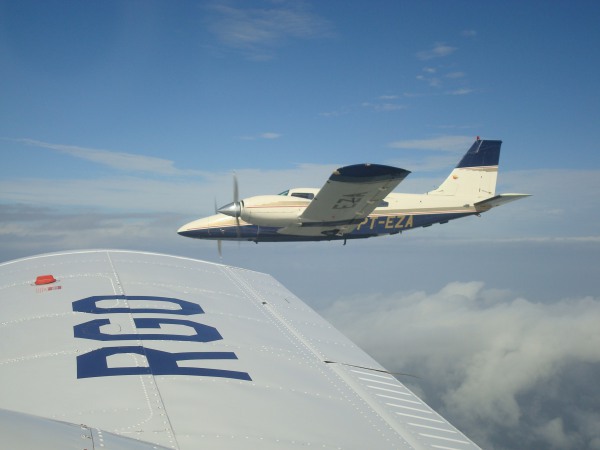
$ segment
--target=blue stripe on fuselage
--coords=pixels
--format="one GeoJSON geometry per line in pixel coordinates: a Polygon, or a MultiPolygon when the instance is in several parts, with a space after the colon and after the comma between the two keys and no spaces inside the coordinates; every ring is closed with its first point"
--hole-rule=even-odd
{"type": "Polygon", "coordinates": [[[426,227],[437,223],[441,223],[475,214],[475,212],[466,212],[462,213],[446,213],[409,215],[370,216],[363,220],[352,233],[344,236],[331,235],[315,236],[297,236],[278,233],[279,227],[261,227],[254,225],[240,225],[238,237],[236,226],[194,230],[181,232],[183,236],[202,239],[223,240],[238,240],[262,242],[322,241],[327,240],[356,239],[388,234],[394,234],[415,228],[426,227]]]}

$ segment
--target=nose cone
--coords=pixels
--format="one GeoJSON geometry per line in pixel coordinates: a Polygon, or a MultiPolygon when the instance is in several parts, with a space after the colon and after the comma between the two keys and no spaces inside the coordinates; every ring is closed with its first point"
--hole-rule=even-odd
{"type": "Polygon", "coordinates": [[[231,217],[236,217],[234,218],[240,217],[241,211],[241,206],[240,202],[232,202],[218,209],[217,212],[231,217]]]}
{"type": "Polygon", "coordinates": [[[181,236],[199,239],[226,239],[239,238],[238,231],[240,224],[238,223],[239,219],[235,219],[222,214],[215,215],[199,219],[188,223],[179,228],[177,232],[181,236]]]}
{"type": "Polygon", "coordinates": [[[178,234],[186,237],[191,235],[192,234],[193,226],[194,222],[190,222],[180,227],[177,231],[178,234]]]}
{"type": "Polygon", "coordinates": [[[191,222],[189,223],[184,225],[180,227],[177,231],[177,233],[181,235],[185,235],[186,232],[190,231],[190,228],[191,222]]]}
{"type": "Polygon", "coordinates": [[[188,223],[184,225],[177,230],[177,233],[182,236],[196,238],[206,238],[210,236],[209,230],[210,224],[210,218],[203,218],[188,223]]]}

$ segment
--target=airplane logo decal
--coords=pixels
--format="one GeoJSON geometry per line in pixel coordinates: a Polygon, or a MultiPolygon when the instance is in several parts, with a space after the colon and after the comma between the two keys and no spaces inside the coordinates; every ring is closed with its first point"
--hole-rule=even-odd
{"type": "Polygon", "coordinates": [[[334,204],[333,209],[341,209],[352,208],[362,200],[369,192],[361,192],[363,193],[358,193],[346,194],[342,197],[334,204]]]}

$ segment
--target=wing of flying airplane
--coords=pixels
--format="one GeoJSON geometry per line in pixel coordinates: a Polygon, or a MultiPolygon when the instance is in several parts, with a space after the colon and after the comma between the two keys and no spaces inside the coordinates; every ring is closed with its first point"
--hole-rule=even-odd
{"type": "Polygon", "coordinates": [[[380,203],[411,172],[400,168],[375,164],[359,164],[340,168],[333,173],[296,222],[279,230],[279,233],[302,236],[346,235],[356,228],[380,203]]]}
{"type": "Polygon", "coordinates": [[[41,255],[0,264],[0,448],[89,449],[211,449],[340,448],[473,449],[477,446],[287,289],[269,275],[181,257],[127,251],[97,250],[41,255]]]}

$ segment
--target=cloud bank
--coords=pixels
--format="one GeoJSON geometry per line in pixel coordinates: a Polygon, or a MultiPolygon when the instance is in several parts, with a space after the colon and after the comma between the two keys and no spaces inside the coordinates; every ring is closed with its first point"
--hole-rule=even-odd
{"type": "Polygon", "coordinates": [[[486,289],[482,282],[454,282],[435,293],[418,292],[378,295],[340,299],[321,313],[391,371],[417,374],[421,380],[402,379],[419,391],[452,422],[485,448],[503,449],[526,448],[600,448],[600,429],[591,423],[600,423],[600,389],[595,382],[589,382],[600,370],[600,336],[597,325],[600,321],[600,298],[572,298],[550,303],[537,303],[516,297],[509,291],[486,289]]]}

